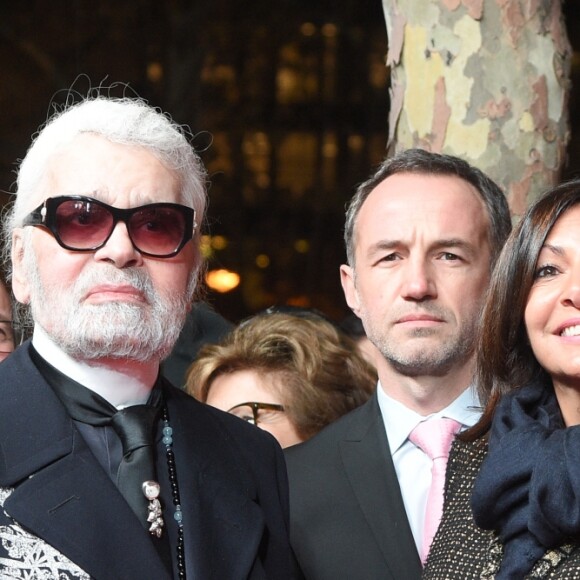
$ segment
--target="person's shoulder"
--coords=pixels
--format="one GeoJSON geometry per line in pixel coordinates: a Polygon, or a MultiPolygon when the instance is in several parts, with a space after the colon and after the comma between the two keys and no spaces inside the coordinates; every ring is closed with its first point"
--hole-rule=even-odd
{"type": "Polygon", "coordinates": [[[457,474],[460,476],[464,473],[468,474],[472,477],[475,478],[488,452],[489,441],[488,433],[473,440],[463,440],[458,438],[453,442],[448,459],[448,469],[449,474],[457,474]]]}
{"type": "Polygon", "coordinates": [[[361,406],[351,411],[334,422],[328,425],[310,439],[300,444],[285,449],[286,460],[290,469],[294,463],[301,464],[305,461],[313,462],[331,457],[331,449],[337,449],[341,441],[351,436],[357,438],[362,431],[366,431],[372,423],[372,417],[376,412],[377,403],[373,397],[361,406]]]}
{"type": "Polygon", "coordinates": [[[32,361],[30,354],[31,343],[28,341],[20,346],[3,361],[0,365],[0,388],[5,392],[14,392],[15,396],[20,396],[24,388],[28,389],[33,383],[37,383],[44,380],[36,367],[32,361]]]}
{"type": "Polygon", "coordinates": [[[268,433],[233,415],[201,402],[182,390],[177,388],[165,380],[165,387],[170,398],[174,400],[182,415],[190,415],[193,421],[203,422],[206,428],[211,426],[223,436],[219,438],[230,441],[241,448],[251,449],[254,454],[261,448],[280,447],[274,437],[268,433]]]}

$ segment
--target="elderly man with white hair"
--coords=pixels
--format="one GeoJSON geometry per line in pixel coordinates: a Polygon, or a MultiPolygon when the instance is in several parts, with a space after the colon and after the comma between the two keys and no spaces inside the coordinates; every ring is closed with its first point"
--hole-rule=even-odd
{"type": "Polygon", "coordinates": [[[171,386],[159,373],[160,364],[173,348],[193,299],[200,270],[199,231],[205,208],[205,171],[181,127],[139,99],[115,99],[96,97],[77,104],[54,116],[35,138],[19,169],[16,201],[7,217],[6,230],[11,253],[13,293],[19,302],[30,307],[35,334],[0,367],[0,578],[196,579],[287,578],[289,564],[287,486],[282,453],[272,437],[238,419],[203,405],[171,386]]]}

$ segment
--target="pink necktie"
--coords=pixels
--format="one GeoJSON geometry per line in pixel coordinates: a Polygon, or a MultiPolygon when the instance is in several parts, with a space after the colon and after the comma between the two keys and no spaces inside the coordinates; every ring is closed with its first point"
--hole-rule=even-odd
{"type": "Polygon", "coordinates": [[[443,418],[437,418],[420,422],[409,435],[409,439],[432,459],[432,480],[427,499],[421,554],[421,562],[425,563],[432,541],[437,530],[442,516],[445,474],[449,452],[453,438],[462,425],[453,419],[443,418]]]}

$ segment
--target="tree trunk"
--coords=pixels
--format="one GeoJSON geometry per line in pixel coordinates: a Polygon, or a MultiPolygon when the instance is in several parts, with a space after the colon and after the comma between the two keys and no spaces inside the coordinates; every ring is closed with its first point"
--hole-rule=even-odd
{"type": "Polygon", "coordinates": [[[570,88],[570,64],[572,51],[566,32],[560,0],[383,0],[389,43],[387,64],[391,69],[391,108],[389,120],[389,152],[418,147],[461,157],[483,170],[504,188],[514,214],[520,215],[530,201],[559,180],[570,132],[567,106],[570,88]]]}

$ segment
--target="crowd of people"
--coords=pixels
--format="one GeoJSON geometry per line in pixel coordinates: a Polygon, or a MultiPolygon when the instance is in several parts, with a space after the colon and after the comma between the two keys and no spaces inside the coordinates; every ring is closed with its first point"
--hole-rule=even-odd
{"type": "Polygon", "coordinates": [[[505,195],[489,176],[457,157],[412,148],[386,159],[357,190],[347,208],[344,233],[347,260],[337,273],[353,317],[336,323],[314,309],[272,308],[234,326],[198,300],[201,231],[206,209],[206,171],[180,125],[141,100],[92,96],[56,113],[36,136],[19,166],[16,195],[4,222],[7,279],[20,314],[3,284],[0,288],[0,578],[269,580],[564,579],[580,578],[580,406],[580,179],[556,185],[532,203],[514,229],[505,195]]]}

